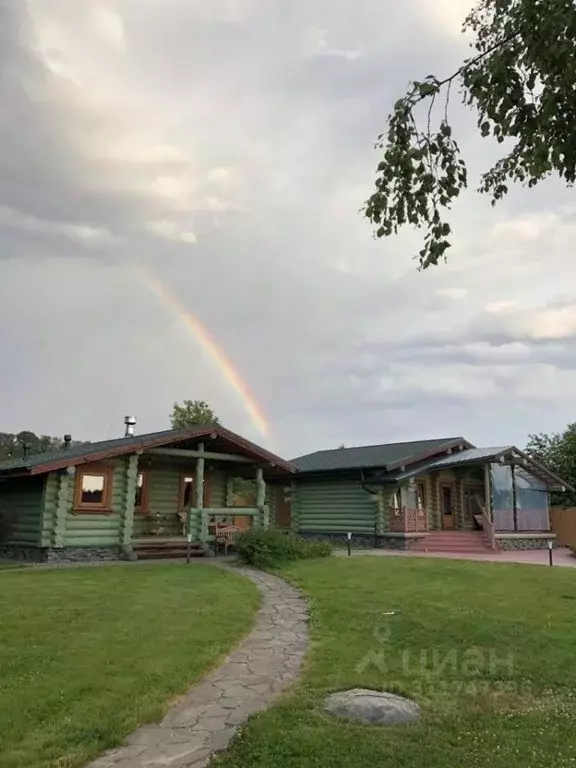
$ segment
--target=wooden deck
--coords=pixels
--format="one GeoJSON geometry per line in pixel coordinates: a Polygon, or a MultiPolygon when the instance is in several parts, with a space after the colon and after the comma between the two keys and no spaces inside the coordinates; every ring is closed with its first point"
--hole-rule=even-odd
{"type": "MultiPolygon", "coordinates": [[[[152,537],[141,537],[133,541],[133,548],[138,560],[153,559],[162,559],[187,558],[187,553],[188,545],[186,537],[181,536],[163,537],[150,536],[152,537]]],[[[191,557],[203,557],[206,553],[205,548],[195,541],[191,545],[191,557]]]]}

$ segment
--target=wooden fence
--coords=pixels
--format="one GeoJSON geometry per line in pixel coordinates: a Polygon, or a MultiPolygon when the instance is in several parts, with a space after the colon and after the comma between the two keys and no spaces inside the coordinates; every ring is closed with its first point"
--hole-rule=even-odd
{"type": "Polygon", "coordinates": [[[557,537],[557,545],[564,546],[576,547],[576,507],[566,508],[554,507],[550,509],[551,521],[551,526],[557,537]]]}

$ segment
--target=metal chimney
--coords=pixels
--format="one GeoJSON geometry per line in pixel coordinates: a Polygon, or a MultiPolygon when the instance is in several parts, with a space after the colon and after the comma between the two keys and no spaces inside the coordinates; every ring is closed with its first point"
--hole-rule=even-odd
{"type": "Polygon", "coordinates": [[[125,437],[134,436],[135,432],[135,427],[137,422],[135,417],[131,416],[125,416],[124,422],[125,424],[125,437]]]}
{"type": "Polygon", "coordinates": [[[64,443],[63,448],[65,449],[69,449],[71,445],[72,438],[70,434],[65,434],[64,437],[64,443]]]}

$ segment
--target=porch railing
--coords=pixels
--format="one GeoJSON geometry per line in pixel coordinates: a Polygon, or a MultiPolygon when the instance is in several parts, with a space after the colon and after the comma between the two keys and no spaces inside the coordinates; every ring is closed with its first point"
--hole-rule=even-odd
{"type": "Polygon", "coordinates": [[[187,529],[188,533],[192,535],[192,540],[207,543],[214,541],[214,535],[211,529],[214,523],[218,522],[218,518],[238,516],[246,516],[251,518],[253,527],[267,528],[269,525],[269,509],[266,504],[262,507],[238,507],[216,508],[190,508],[188,511],[188,524],[187,529]]]}
{"type": "Polygon", "coordinates": [[[427,532],[428,528],[427,517],[427,509],[413,509],[404,507],[398,508],[390,508],[390,532],[408,533],[427,532]]]}

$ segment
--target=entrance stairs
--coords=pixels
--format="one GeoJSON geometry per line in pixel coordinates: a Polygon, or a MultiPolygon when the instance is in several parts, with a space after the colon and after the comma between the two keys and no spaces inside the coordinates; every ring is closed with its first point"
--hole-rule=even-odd
{"type": "Polygon", "coordinates": [[[438,552],[470,554],[485,554],[493,552],[482,531],[431,531],[424,537],[411,547],[411,551],[421,551],[438,553],[438,552]]]}

